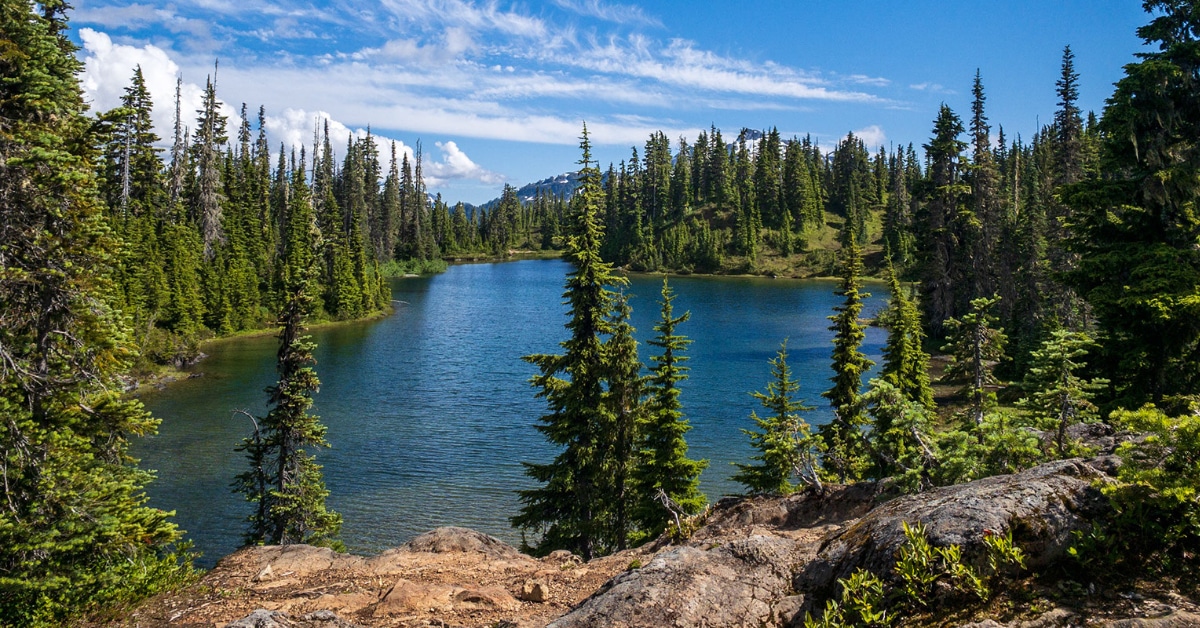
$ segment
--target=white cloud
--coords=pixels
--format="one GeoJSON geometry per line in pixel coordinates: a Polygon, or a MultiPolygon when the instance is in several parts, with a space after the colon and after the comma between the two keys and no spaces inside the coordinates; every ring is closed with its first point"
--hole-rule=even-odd
{"type": "MultiPolygon", "coordinates": [[[[173,139],[176,81],[181,69],[162,49],[149,44],[139,47],[114,43],[109,35],[89,28],[84,28],[79,31],[85,53],[84,70],[80,78],[86,96],[95,110],[103,111],[117,107],[137,67],[140,67],[154,106],[152,118],[163,145],[169,145],[173,139]]],[[[202,107],[203,87],[185,80],[180,87],[181,112],[184,127],[195,126],[196,111],[202,107]]],[[[221,101],[222,114],[233,121],[237,119],[239,111],[221,101]]]]}
{"type": "Polygon", "coordinates": [[[681,88],[781,98],[851,102],[884,102],[882,98],[863,92],[832,89],[824,85],[827,81],[772,62],[755,64],[745,60],[726,57],[696,48],[693,42],[674,38],[664,49],[645,37],[634,35],[624,39],[612,38],[604,45],[596,45],[581,54],[562,59],[556,56],[545,61],[555,61],[604,73],[646,79],[681,88]]]}
{"type": "Polygon", "coordinates": [[[439,185],[450,179],[460,179],[475,180],[487,184],[498,184],[504,182],[505,176],[487,170],[474,163],[457,145],[454,141],[435,142],[442,155],[442,160],[423,165],[423,171],[426,175],[425,179],[431,185],[439,185]]]}
{"type": "Polygon", "coordinates": [[[887,143],[887,137],[882,127],[878,125],[869,125],[869,126],[853,131],[853,133],[857,138],[861,139],[868,148],[877,148],[887,143]]]}
{"type": "Polygon", "coordinates": [[[942,84],[927,82],[920,83],[909,85],[909,88],[916,91],[924,91],[937,94],[954,94],[955,92],[946,88],[942,84]]]}
{"type": "Polygon", "coordinates": [[[633,23],[661,27],[662,23],[658,19],[648,16],[640,7],[633,5],[604,3],[599,0],[553,0],[558,6],[586,17],[591,17],[620,24],[628,24],[633,23]]]}

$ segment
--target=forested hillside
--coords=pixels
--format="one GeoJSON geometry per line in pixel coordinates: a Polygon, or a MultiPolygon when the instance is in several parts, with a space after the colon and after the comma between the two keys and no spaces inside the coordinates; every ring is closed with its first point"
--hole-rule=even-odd
{"type": "Polygon", "coordinates": [[[99,114],[96,135],[102,155],[97,165],[99,190],[112,230],[124,243],[115,274],[122,309],[130,316],[145,357],[159,363],[187,361],[200,338],[262,328],[272,323],[282,304],[281,285],[288,260],[297,251],[315,251],[320,259],[313,316],[318,320],[353,319],[388,308],[390,296],[380,268],[399,255],[420,259],[434,257],[426,216],[420,167],[384,154],[371,136],[352,139],[339,163],[326,131],[319,135],[311,155],[277,146],[274,164],[263,126],[264,111],[260,108],[256,135],[244,104],[240,119],[231,125],[220,112],[214,74],[207,83],[203,103],[192,124],[177,102],[174,137],[166,165],[150,120],[152,104],[139,67],[135,71],[119,108],[99,114]]]}

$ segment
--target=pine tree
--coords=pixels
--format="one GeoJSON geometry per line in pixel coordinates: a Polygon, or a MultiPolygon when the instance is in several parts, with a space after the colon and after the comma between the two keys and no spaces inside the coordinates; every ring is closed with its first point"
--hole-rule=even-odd
{"type": "Polygon", "coordinates": [[[616,552],[627,548],[631,530],[631,511],[635,498],[631,476],[636,462],[635,449],[639,436],[639,428],[645,421],[645,409],[643,397],[646,380],[641,374],[643,366],[638,356],[634,330],[629,321],[632,311],[626,294],[620,293],[616,297],[611,317],[612,335],[604,346],[605,376],[608,382],[605,400],[613,419],[612,431],[608,436],[603,457],[607,460],[609,481],[604,484],[603,490],[609,494],[608,502],[612,508],[611,527],[604,535],[607,541],[616,552]]]}
{"type": "Polygon", "coordinates": [[[1025,378],[1024,387],[1030,396],[1020,399],[1017,405],[1030,412],[1040,427],[1054,431],[1058,457],[1067,457],[1071,452],[1066,437],[1067,428],[1077,423],[1095,421],[1100,413],[1091,399],[1107,386],[1108,381],[1103,379],[1084,380],[1077,372],[1086,366],[1080,359],[1088,354],[1088,348],[1095,343],[1084,333],[1060,329],[1054,331],[1038,350],[1032,352],[1030,369],[1025,378]]]}
{"type": "Polygon", "coordinates": [[[1056,82],[1056,92],[1059,98],[1058,106],[1054,118],[1055,156],[1059,184],[1072,184],[1082,179],[1083,154],[1083,120],[1077,104],[1079,75],[1074,68],[1074,55],[1069,45],[1064,47],[1062,58],[1060,78],[1056,82]]]}
{"type": "Polygon", "coordinates": [[[882,379],[873,379],[863,400],[871,417],[870,428],[870,449],[873,460],[872,474],[876,479],[895,478],[899,487],[908,492],[919,492],[932,486],[932,471],[938,463],[933,428],[933,416],[929,409],[909,397],[899,388],[882,379]]]}
{"type": "Polygon", "coordinates": [[[53,0],[34,5],[24,0],[0,0],[0,79],[6,96],[0,99],[0,165],[0,352],[4,366],[0,370],[0,458],[4,472],[0,513],[0,624],[16,626],[64,626],[72,615],[153,594],[186,572],[169,548],[181,535],[166,512],[146,506],[143,488],[153,476],[137,467],[128,450],[131,438],[155,432],[157,423],[138,401],[121,397],[118,377],[136,356],[122,317],[116,310],[110,265],[117,245],[106,226],[96,183],[90,125],[76,76],[81,67],[66,33],[65,2],[53,0]]]}
{"type": "Polygon", "coordinates": [[[558,549],[568,549],[587,559],[605,552],[606,513],[611,506],[607,501],[608,465],[604,455],[606,440],[612,434],[614,418],[604,397],[605,383],[604,340],[612,334],[611,313],[614,295],[609,287],[623,283],[601,259],[599,253],[603,230],[599,222],[599,171],[592,164],[586,125],[581,140],[581,187],[574,198],[566,257],[574,267],[567,277],[564,296],[569,306],[569,339],[562,342],[563,354],[537,354],[524,357],[540,370],[530,381],[547,401],[550,412],[542,417],[538,430],[562,450],[550,464],[524,463],[526,474],[543,486],[517,492],[523,508],[512,520],[514,527],[541,534],[531,549],[542,554],[558,549]]]}
{"type": "Polygon", "coordinates": [[[1075,220],[1071,207],[1062,201],[1058,190],[1082,180],[1084,164],[1083,120],[1077,104],[1079,75],[1074,70],[1074,55],[1068,45],[1063,50],[1060,79],[1055,83],[1059,100],[1053,126],[1049,133],[1053,161],[1049,184],[1055,189],[1045,196],[1044,209],[1046,217],[1046,265],[1054,281],[1048,282],[1049,294],[1039,295],[1045,302],[1044,309],[1053,316],[1057,323],[1074,330],[1083,330],[1088,317],[1086,308],[1077,294],[1062,282],[1062,277],[1071,272],[1078,264],[1077,256],[1067,247],[1070,226],[1075,220]]]}
{"type": "Polygon", "coordinates": [[[157,148],[159,137],[154,131],[151,117],[153,106],[140,66],[138,65],[122,97],[120,107],[103,117],[113,119],[112,133],[105,150],[105,174],[104,197],[110,209],[121,218],[153,214],[163,206],[165,199],[161,197],[165,191],[160,182],[162,163],[158,155],[161,149],[157,148]]]}
{"type": "Polygon", "coordinates": [[[933,394],[928,372],[929,355],[923,349],[924,332],[921,326],[919,310],[914,297],[906,287],[902,287],[889,259],[887,272],[891,297],[887,308],[881,316],[882,321],[888,332],[887,340],[882,352],[883,362],[881,370],[881,378],[901,391],[905,398],[915,402],[929,410],[934,410],[933,394]]]}
{"type": "Polygon", "coordinates": [[[196,165],[196,181],[192,197],[194,219],[199,224],[204,248],[204,259],[211,261],[216,254],[216,249],[225,242],[222,212],[223,195],[221,178],[222,164],[221,148],[228,140],[226,133],[226,117],[220,114],[214,75],[207,82],[198,119],[192,158],[196,165]]]}
{"type": "Polygon", "coordinates": [[[745,486],[751,494],[786,495],[797,489],[791,480],[795,475],[807,486],[821,490],[819,467],[817,461],[822,449],[820,437],[811,434],[809,426],[798,414],[814,409],[793,397],[799,389],[799,383],[793,379],[791,370],[787,363],[786,341],[784,340],[775,358],[771,360],[773,381],[769,383],[765,393],[757,392],[751,394],[772,414],[762,418],[752,411],[750,417],[759,431],[743,429],[742,432],[750,437],[752,445],[759,453],[751,457],[759,464],[733,463],[740,470],[730,479],[745,486]]]}
{"type": "Polygon", "coordinates": [[[312,355],[315,344],[304,334],[304,321],[313,303],[309,281],[313,273],[311,267],[289,268],[285,294],[285,305],[280,318],[280,346],[277,362],[279,381],[267,389],[271,410],[255,426],[255,433],[246,439],[240,449],[246,451],[251,469],[237,477],[234,488],[256,506],[245,536],[247,543],[327,545],[339,550],[343,548],[337,537],[342,521],[341,515],[327,508],[325,501],[328,493],[311,449],[328,446],[325,437],[326,429],[315,416],[309,415],[313,394],[319,389],[319,381],[312,365],[315,361],[312,355]]]}
{"type": "Polygon", "coordinates": [[[681,365],[690,358],[682,354],[692,341],[676,333],[677,326],[691,318],[689,311],[675,317],[673,308],[674,294],[664,277],[660,321],[653,329],[658,335],[648,343],[662,353],[653,357],[648,389],[647,414],[638,439],[638,463],[634,471],[635,494],[638,501],[634,511],[635,521],[642,532],[652,537],[661,533],[671,520],[671,503],[679,510],[678,514],[695,515],[703,509],[707,499],[699,489],[699,475],[707,466],[707,461],[689,459],[685,435],[691,428],[682,411],[680,383],[687,378],[688,367],[681,365]]]}
{"type": "Polygon", "coordinates": [[[958,280],[961,270],[955,266],[960,257],[954,225],[961,208],[962,197],[969,189],[962,181],[960,172],[964,143],[958,139],[964,130],[960,119],[948,106],[943,105],[935,122],[933,139],[925,147],[929,162],[928,185],[925,202],[918,216],[918,238],[926,243],[920,259],[922,305],[931,336],[941,337],[945,321],[957,315],[963,287],[958,280]]]}
{"type": "Polygon", "coordinates": [[[962,393],[968,394],[970,401],[970,416],[975,426],[982,426],[985,412],[994,402],[995,393],[988,393],[985,387],[998,383],[993,371],[996,363],[1003,359],[1007,338],[1002,329],[995,328],[996,320],[991,311],[1000,298],[993,296],[971,300],[971,310],[959,319],[950,319],[945,323],[948,330],[948,344],[942,348],[951,358],[943,377],[948,381],[966,381],[962,393]]]}
{"type": "Polygon", "coordinates": [[[828,318],[834,323],[829,329],[835,332],[833,357],[833,387],[821,395],[829,400],[835,414],[833,420],[818,429],[826,448],[825,467],[843,482],[860,478],[865,466],[862,427],[866,421],[861,395],[862,376],[875,364],[859,350],[865,336],[865,326],[858,320],[863,306],[862,300],[871,295],[862,292],[862,256],[852,229],[846,229],[849,233],[843,237],[842,261],[843,277],[837,294],[844,298],[843,304],[834,308],[836,313],[828,318]]]}
{"type": "Polygon", "coordinates": [[[976,297],[994,293],[998,287],[998,278],[1001,273],[995,249],[999,243],[1002,225],[998,194],[998,174],[991,144],[990,129],[985,112],[985,96],[980,72],[977,68],[972,91],[973,97],[970,127],[972,159],[967,175],[970,186],[972,215],[965,221],[968,233],[964,243],[971,248],[968,252],[972,279],[968,293],[976,297]]]}

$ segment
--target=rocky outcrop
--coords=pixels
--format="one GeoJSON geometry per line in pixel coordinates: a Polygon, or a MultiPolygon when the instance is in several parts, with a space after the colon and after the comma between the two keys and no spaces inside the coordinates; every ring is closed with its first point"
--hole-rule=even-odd
{"type": "Polygon", "coordinates": [[[782,596],[788,593],[796,541],[774,536],[756,535],[708,550],[685,546],[662,552],[645,566],[619,575],[576,609],[551,624],[548,628],[582,628],[600,626],[619,628],[638,626],[686,627],[697,626],[762,626],[777,623],[776,607],[782,596]]]}
{"type": "MultiPolygon", "coordinates": [[[[127,626],[196,625],[237,628],[470,627],[544,628],[798,625],[805,612],[834,592],[834,582],[861,567],[886,576],[904,539],[901,523],[923,523],[933,545],[959,544],[968,562],[982,557],[982,531],[1011,532],[1035,568],[1061,558],[1074,530],[1085,528],[1108,507],[1097,485],[1109,481],[1118,461],[1105,458],[1053,462],[1012,476],[1002,476],[886,501],[879,487],[869,483],[780,498],[759,497],[721,500],[704,516],[704,524],[683,544],[664,538],[646,546],[586,562],[564,550],[536,560],[490,536],[462,528],[439,528],[378,556],[363,558],[306,546],[248,548],[225,558],[194,587],[144,606],[123,622],[127,626]]],[[[980,619],[973,628],[1029,628],[1074,624],[1169,628],[1197,624],[1197,603],[1178,595],[1155,600],[1133,593],[1096,593],[1095,608],[1059,608],[1007,622],[980,619]]]]}
{"type": "Polygon", "coordinates": [[[400,547],[400,551],[438,553],[461,552],[476,552],[492,558],[528,558],[513,547],[494,537],[461,527],[441,527],[421,535],[400,547]]]}
{"type": "Polygon", "coordinates": [[[699,546],[714,541],[751,536],[755,534],[767,533],[786,536],[788,532],[834,527],[864,515],[874,507],[880,496],[874,483],[867,482],[849,486],[832,486],[822,493],[803,492],[784,497],[755,496],[742,498],[728,497],[719,501],[706,516],[703,527],[696,531],[686,543],[699,546]]]}
{"type": "Polygon", "coordinates": [[[998,476],[896,499],[877,507],[853,524],[826,539],[815,558],[800,569],[794,581],[796,590],[824,596],[832,595],[835,582],[861,568],[886,577],[895,565],[897,552],[904,542],[903,523],[924,524],[930,541],[934,546],[960,545],[966,562],[981,563],[985,551],[983,541],[985,531],[1004,534],[1010,531],[1027,556],[1027,566],[1033,568],[1044,566],[1063,556],[1072,538],[1072,532],[1090,526],[1090,522],[1107,511],[1107,503],[1096,484],[1111,479],[1086,460],[1072,459],[1045,464],[1014,475],[998,476]]]}
{"type": "Polygon", "coordinates": [[[802,600],[790,594],[793,568],[811,558],[820,537],[844,522],[869,512],[877,496],[874,485],[868,483],[850,487],[833,487],[823,494],[806,493],[780,498],[760,497],[723,499],[705,518],[705,525],[682,546],[665,546],[646,566],[619,575],[568,614],[549,625],[553,628],[695,626],[760,626],[779,625],[794,615],[802,600]]]}

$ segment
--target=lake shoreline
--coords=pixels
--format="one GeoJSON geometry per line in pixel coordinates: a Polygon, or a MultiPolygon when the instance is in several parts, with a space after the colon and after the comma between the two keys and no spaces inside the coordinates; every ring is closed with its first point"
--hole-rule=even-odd
{"type": "MultiPolygon", "coordinates": [[[[189,379],[203,377],[203,373],[191,369],[203,363],[208,357],[203,348],[242,340],[279,335],[279,326],[242,331],[228,335],[209,338],[200,341],[198,347],[200,351],[194,360],[181,367],[162,365],[153,372],[136,375],[128,374],[123,378],[126,387],[125,394],[132,397],[137,398],[145,394],[162,391],[174,384],[189,379]]],[[[372,312],[362,317],[344,320],[316,322],[305,326],[307,331],[319,330],[384,319],[394,314],[396,308],[392,305],[385,309],[372,312]]]]}
{"type": "MultiPolygon", "coordinates": [[[[617,267],[613,270],[626,275],[639,276],[655,276],[713,278],[750,278],[827,281],[841,281],[841,277],[834,275],[819,275],[763,273],[731,272],[703,272],[671,270],[657,271],[632,270],[623,267],[617,267]]],[[[513,262],[535,260],[548,260],[563,259],[563,251],[514,251],[507,256],[486,255],[470,256],[459,256],[442,259],[449,265],[462,265],[513,262]]],[[[885,284],[888,280],[883,277],[865,275],[861,278],[864,283],[874,283],[885,284]]]]}

